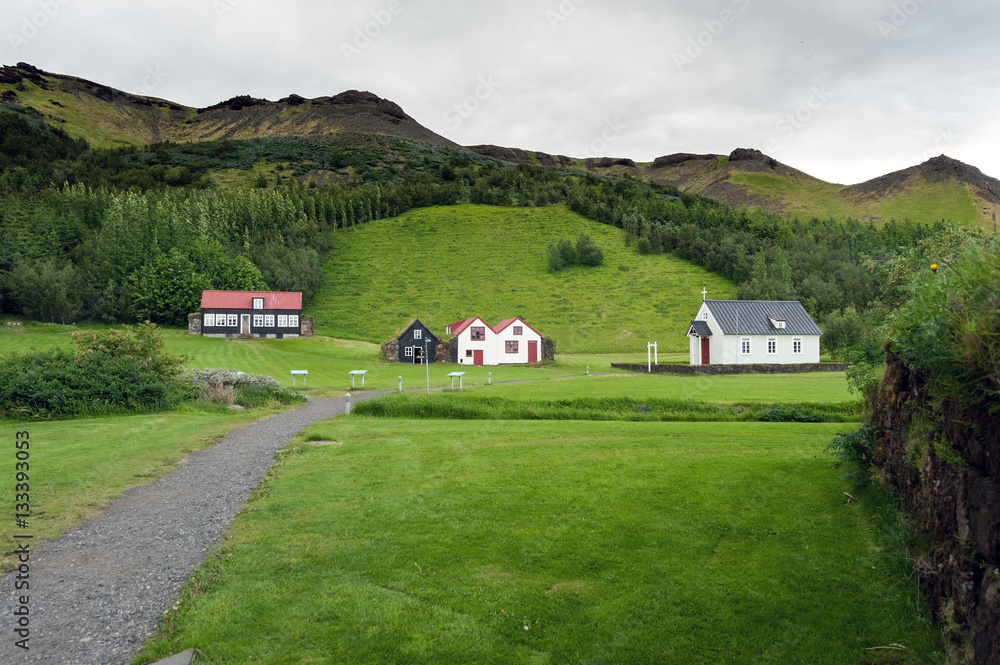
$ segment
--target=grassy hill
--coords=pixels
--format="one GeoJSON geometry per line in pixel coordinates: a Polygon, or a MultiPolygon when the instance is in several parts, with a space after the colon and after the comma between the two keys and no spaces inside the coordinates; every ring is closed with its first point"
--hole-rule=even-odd
{"type": "Polygon", "coordinates": [[[855,185],[847,186],[826,182],[783,164],[755,150],[738,149],[730,155],[697,155],[681,154],[662,157],[653,162],[633,165],[620,163],[601,166],[602,160],[588,160],[587,168],[592,171],[613,175],[629,175],[711,198],[736,207],[755,207],[800,218],[852,218],[867,221],[909,220],[930,223],[944,219],[963,225],[977,225],[992,230],[994,226],[994,215],[1000,208],[1000,181],[985,175],[975,168],[944,156],[936,157],[922,164],[855,185]]]}
{"type": "Polygon", "coordinates": [[[398,218],[338,231],[334,238],[334,248],[325,259],[323,287],[306,311],[316,319],[317,332],[337,337],[380,342],[390,338],[415,317],[442,334],[446,324],[475,314],[492,323],[517,314],[556,343],[557,352],[644,352],[647,342],[658,341],[661,352],[687,350],[686,327],[699,306],[703,286],[715,297],[729,298],[736,288],[724,279],[684,261],[666,256],[644,256],[625,246],[622,230],[589,221],[561,206],[536,209],[461,205],[412,211],[398,218]],[[605,252],[604,265],[594,268],[572,267],[553,274],[547,267],[545,246],[562,237],[577,238],[582,232],[590,235],[605,252]]]}
{"type": "Polygon", "coordinates": [[[197,109],[166,100],[129,93],[79,78],[45,72],[24,63],[0,68],[0,100],[34,108],[47,122],[61,128],[74,138],[85,138],[92,146],[100,148],[143,145],[165,141],[193,142],[270,137],[291,137],[326,139],[339,133],[354,132],[390,135],[442,146],[459,147],[455,143],[424,128],[394,103],[371,93],[351,90],[333,96],[307,99],[293,94],[276,102],[244,96],[234,98],[204,109],[197,109]]]}

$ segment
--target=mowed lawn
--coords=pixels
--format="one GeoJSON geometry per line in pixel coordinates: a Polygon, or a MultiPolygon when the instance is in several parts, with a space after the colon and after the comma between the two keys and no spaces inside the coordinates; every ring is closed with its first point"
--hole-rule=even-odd
{"type": "MultiPolygon", "coordinates": [[[[0,421],[0,433],[9,462],[0,466],[0,486],[8,489],[10,502],[5,502],[0,525],[0,541],[10,543],[14,533],[31,534],[37,541],[52,538],[100,512],[107,501],[130,487],[148,483],[175,467],[188,453],[211,445],[228,432],[273,412],[261,411],[237,413],[227,411],[219,413],[172,413],[46,422],[22,422],[0,421]],[[22,431],[29,432],[29,460],[30,516],[27,529],[16,529],[14,515],[15,457],[15,434],[22,431]]],[[[0,561],[0,569],[9,569],[13,558],[5,555],[0,561]]]]}
{"type": "Polygon", "coordinates": [[[912,582],[889,576],[862,509],[842,494],[848,487],[823,451],[834,433],[851,429],[848,425],[579,422],[416,421],[343,417],[309,427],[306,438],[332,440],[328,445],[294,442],[229,530],[225,545],[197,574],[137,662],[145,662],[193,646],[204,663],[835,663],[932,663],[940,638],[922,615],[912,582]]]}
{"type": "Polygon", "coordinates": [[[648,341],[659,341],[660,351],[687,351],[686,327],[700,306],[704,286],[713,298],[731,298],[736,288],[727,280],[685,261],[665,255],[640,255],[634,246],[626,247],[622,230],[588,220],[561,205],[542,208],[509,208],[466,204],[413,210],[399,217],[341,230],[333,236],[334,246],[324,259],[324,285],[304,313],[315,316],[317,334],[382,343],[418,317],[440,336],[446,324],[478,314],[491,325],[511,316],[520,316],[544,336],[555,341],[557,353],[615,353],[644,351],[648,341]],[[562,237],[574,240],[582,233],[588,233],[605,252],[604,264],[598,267],[571,267],[553,274],[547,267],[546,246],[562,237]]]}

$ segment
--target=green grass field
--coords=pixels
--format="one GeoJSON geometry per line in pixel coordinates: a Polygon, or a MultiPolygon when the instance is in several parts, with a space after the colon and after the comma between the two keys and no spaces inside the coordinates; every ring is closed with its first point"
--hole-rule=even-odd
{"type": "MultiPolygon", "coordinates": [[[[52,538],[100,512],[106,502],[128,488],[148,483],[175,467],[188,453],[211,445],[229,431],[272,413],[268,411],[232,413],[219,406],[219,411],[176,413],[47,422],[20,422],[0,421],[0,433],[8,459],[0,467],[0,484],[10,492],[4,504],[3,519],[0,523],[0,540],[11,543],[14,532],[29,533],[38,541],[52,538]],[[14,521],[13,490],[15,482],[14,449],[15,433],[29,431],[29,477],[31,514],[28,531],[16,529],[14,521]]],[[[9,569],[10,557],[5,554],[0,559],[0,568],[9,569]]]]}
{"type": "Polygon", "coordinates": [[[930,223],[945,219],[961,225],[986,224],[987,219],[978,209],[976,202],[968,187],[952,181],[935,183],[911,178],[904,190],[895,196],[869,202],[858,203],[842,194],[843,186],[814,180],[785,178],[771,174],[733,174],[729,181],[746,187],[749,194],[777,198],[782,201],[788,214],[814,216],[824,219],[831,218],[842,220],[849,217],[856,219],[886,221],[894,219],[898,221],[909,220],[930,223]]]}
{"type": "Polygon", "coordinates": [[[556,353],[644,353],[647,342],[658,341],[661,351],[687,351],[686,328],[700,305],[703,286],[716,298],[733,297],[736,288],[724,279],[690,263],[668,256],[639,255],[634,247],[626,248],[622,230],[588,220],[561,206],[542,208],[499,208],[472,204],[415,210],[396,218],[338,231],[334,237],[334,247],[324,260],[324,285],[305,313],[315,317],[317,334],[381,343],[393,337],[415,317],[443,336],[445,324],[478,314],[491,324],[512,316],[522,316],[528,324],[556,343],[556,353]],[[577,238],[582,232],[591,235],[606,254],[602,267],[572,267],[553,274],[547,269],[546,245],[562,237],[577,238]]]}
{"type": "Polygon", "coordinates": [[[932,663],[941,645],[937,631],[926,621],[913,584],[894,573],[861,507],[844,502],[847,486],[822,450],[834,434],[851,426],[774,424],[546,422],[456,422],[339,418],[307,428],[305,435],[335,441],[332,445],[293,444],[229,530],[225,545],[195,576],[161,630],[136,662],[143,663],[189,647],[199,649],[199,663],[342,663],[932,663]],[[869,651],[895,644],[907,650],[869,651]]]}

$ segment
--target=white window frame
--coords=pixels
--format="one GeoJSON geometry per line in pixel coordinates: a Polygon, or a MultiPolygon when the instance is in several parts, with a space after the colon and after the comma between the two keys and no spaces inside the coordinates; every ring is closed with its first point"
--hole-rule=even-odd
{"type": "Polygon", "coordinates": [[[767,355],[777,355],[777,338],[767,338],[767,355]]]}
{"type": "Polygon", "coordinates": [[[414,329],[413,332],[413,338],[416,340],[421,340],[422,338],[422,330],[420,329],[414,329]]]}
{"type": "Polygon", "coordinates": [[[288,315],[277,315],[277,327],[284,328],[288,328],[288,315]]]}
{"type": "Polygon", "coordinates": [[[299,326],[299,315],[289,315],[288,322],[288,328],[295,328],[299,326]]]}
{"type": "Polygon", "coordinates": [[[227,317],[227,327],[235,328],[239,326],[239,318],[237,314],[229,314],[227,317]]]}
{"type": "Polygon", "coordinates": [[[272,315],[264,315],[264,319],[265,323],[264,324],[265,327],[275,327],[275,317],[272,313],[272,315]]]}
{"type": "Polygon", "coordinates": [[[258,328],[263,327],[264,323],[264,315],[260,314],[253,314],[253,327],[258,328]]]}
{"type": "Polygon", "coordinates": [[[707,321],[709,318],[709,314],[706,310],[706,312],[704,312],[702,316],[703,320],[707,321]]]}
{"type": "Polygon", "coordinates": [[[405,347],[404,350],[404,357],[413,357],[413,347],[405,347]]]}
{"type": "Polygon", "coordinates": [[[215,313],[210,313],[204,315],[203,327],[215,327],[215,313]]]}
{"type": "Polygon", "coordinates": [[[264,310],[264,298],[252,298],[252,309],[257,310],[264,310]]]}
{"type": "Polygon", "coordinates": [[[801,355],[803,352],[803,338],[793,338],[793,354],[797,355],[801,355]]]}
{"type": "Polygon", "coordinates": [[[749,337],[742,337],[740,343],[740,355],[752,355],[752,339],[749,337]]]}

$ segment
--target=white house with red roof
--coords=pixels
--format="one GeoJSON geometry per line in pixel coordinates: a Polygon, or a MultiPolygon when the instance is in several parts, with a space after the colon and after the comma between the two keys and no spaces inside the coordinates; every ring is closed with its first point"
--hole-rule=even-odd
{"type": "Polygon", "coordinates": [[[542,336],[519,317],[515,317],[502,321],[493,327],[497,340],[497,351],[498,364],[513,364],[536,363],[541,359],[542,336]]]}
{"type": "Polygon", "coordinates": [[[452,349],[453,361],[461,364],[478,365],[497,365],[497,336],[495,331],[478,316],[470,318],[446,325],[446,334],[454,336],[450,343],[457,348],[457,356],[452,349]]]}
{"type": "Polygon", "coordinates": [[[297,292],[233,291],[205,290],[201,302],[201,335],[209,337],[230,337],[249,336],[265,338],[294,338],[302,335],[302,294],[297,292]]]}
{"type": "Polygon", "coordinates": [[[448,343],[450,361],[461,364],[476,365],[522,364],[541,362],[544,357],[544,344],[542,336],[519,317],[505,319],[495,326],[490,326],[478,316],[446,325],[446,334],[452,336],[448,343]]]}

